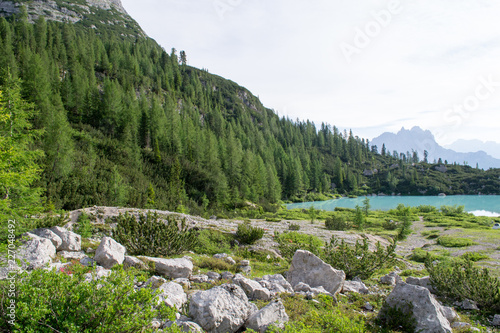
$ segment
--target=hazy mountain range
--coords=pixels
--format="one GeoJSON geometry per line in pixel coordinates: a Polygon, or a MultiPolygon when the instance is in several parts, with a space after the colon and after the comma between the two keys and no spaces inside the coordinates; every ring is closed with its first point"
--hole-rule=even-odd
{"type": "Polygon", "coordinates": [[[473,167],[477,165],[481,168],[485,169],[492,168],[500,168],[500,159],[494,157],[488,154],[485,150],[492,151],[500,151],[500,144],[492,142],[484,143],[478,140],[466,141],[468,140],[460,140],[450,145],[453,149],[443,147],[438,144],[435,139],[433,134],[428,130],[424,130],[419,127],[414,127],[410,130],[402,128],[397,134],[386,132],[375,138],[371,141],[371,145],[376,145],[380,153],[384,143],[386,148],[391,153],[395,150],[399,153],[403,153],[417,151],[421,161],[424,157],[424,151],[428,151],[428,161],[432,163],[434,160],[438,161],[440,157],[443,162],[463,164],[465,163],[473,167]]]}

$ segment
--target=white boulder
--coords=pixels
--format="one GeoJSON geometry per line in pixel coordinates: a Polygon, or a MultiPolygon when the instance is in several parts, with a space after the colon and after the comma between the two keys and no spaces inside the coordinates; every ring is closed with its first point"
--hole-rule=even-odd
{"type": "Polygon", "coordinates": [[[62,244],[62,239],[55,233],[49,229],[47,228],[40,228],[32,231],[31,232],[31,233],[43,238],[46,238],[50,240],[56,248],[56,251],[62,244]]]}
{"type": "Polygon", "coordinates": [[[293,257],[290,269],[287,275],[287,279],[293,287],[299,283],[302,282],[313,288],[321,286],[328,292],[334,295],[340,292],[345,280],[345,275],[344,271],[334,269],[331,265],[327,264],[315,255],[308,251],[298,250],[293,257]]]}
{"type": "Polygon", "coordinates": [[[249,302],[247,297],[241,287],[233,284],[224,284],[206,291],[201,291],[194,294],[191,298],[189,306],[189,311],[190,317],[206,331],[210,333],[231,333],[239,330],[250,316],[257,311],[257,307],[253,304],[249,302]]]}
{"type": "Polygon", "coordinates": [[[267,330],[268,326],[273,324],[281,329],[284,328],[284,323],[288,322],[289,318],[281,301],[282,300],[276,300],[271,302],[263,308],[257,312],[250,316],[246,323],[245,327],[258,332],[263,333],[267,330]]]}
{"type": "Polygon", "coordinates": [[[164,276],[172,279],[183,278],[188,278],[191,276],[193,268],[193,264],[190,260],[185,258],[167,259],[158,258],[150,257],[140,257],[145,259],[154,263],[156,273],[160,274],[164,276]]]}
{"type": "Polygon", "coordinates": [[[366,286],[363,282],[357,281],[345,281],[342,290],[343,293],[347,293],[349,292],[363,294],[368,294],[369,292],[368,288],[366,286]]]}
{"type": "Polygon", "coordinates": [[[290,283],[280,274],[276,274],[274,275],[266,275],[261,278],[256,279],[262,286],[266,288],[270,291],[272,295],[283,293],[293,293],[293,289],[290,283]]]}
{"type": "Polygon", "coordinates": [[[64,228],[57,226],[54,227],[50,228],[51,231],[61,238],[62,242],[60,246],[57,249],[57,251],[81,251],[81,236],[64,228]]]}
{"type": "Polygon", "coordinates": [[[21,260],[27,264],[29,269],[33,269],[40,268],[46,265],[51,263],[56,254],[56,249],[52,242],[48,239],[39,237],[34,234],[29,235],[31,239],[27,240],[18,250],[18,256],[21,260]]]}
{"type": "Polygon", "coordinates": [[[115,265],[119,265],[123,263],[126,250],[125,247],[120,244],[113,239],[106,236],[102,238],[101,242],[96,250],[95,256],[94,258],[96,262],[104,268],[109,269],[115,265]]]}
{"type": "Polygon", "coordinates": [[[183,289],[183,288],[180,284],[173,282],[165,283],[158,288],[160,291],[158,302],[164,302],[167,306],[171,307],[175,306],[177,310],[181,310],[182,306],[187,302],[187,296],[183,289]]]}
{"type": "Polygon", "coordinates": [[[269,290],[265,288],[258,282],[247,278],[240,274],[236,274],[233,279],[233,283],[238,284],[245,292],[249,299],[254,300],[262,300],[266,301],[271,299],[271,294],[269,290]]]}

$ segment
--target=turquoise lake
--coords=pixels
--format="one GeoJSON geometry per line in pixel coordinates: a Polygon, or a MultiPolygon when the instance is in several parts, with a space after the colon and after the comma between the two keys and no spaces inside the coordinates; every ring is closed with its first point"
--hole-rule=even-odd
{"type": "MultiPolygon", "coordinates": [[[[455,206],[453,205],[465,206],[465,210],[479,216],[500,216],[500,196],[496,195],[489,196],[467,195],[460,195],[458,196],[447,196],[443,197],[433,196],[373,196],[369,197],[372,210],[387,210],[396,208],[398,204],[403,204],[407,206],[432,205],[438,208],[443,205],[455,206]]],[[[344,198],[318,202],[309,202],[289,204],[287,206],[288,209],[299,208],[309,208],[311,205],[318,209],[329,211],[333,211],[336,207],[355,208],[356,205],[362,206],[365,197],[360,197],[356,198],[344,198]]]]}

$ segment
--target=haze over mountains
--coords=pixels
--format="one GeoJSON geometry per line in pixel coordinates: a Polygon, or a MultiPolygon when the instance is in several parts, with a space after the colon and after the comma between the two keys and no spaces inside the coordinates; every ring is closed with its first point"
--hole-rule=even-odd
{"type": "MultiPolygon", "coordinates": [[[[397,134],[386,132],[375,138],[371,141],[371,145],[377,145],[379,153],[384,143],[387,150],[392,153],[395,149],[398,153],[403,153],[417,151],[420,159],[424,159],[424,151],[428,152],[427,158],[429,162],[437,161],[441,158],[443,162],[463,164],[467,164],[473,167],[477,165],[481,168],[485,169],[492,168],[500,168],[500,159],[496,158],[481,150],[482,146],[480,140],[474,141],[460,140],[449,146],[455,149],[450,149],[443,147],[437,143],[432,133],[428,130],[424,130],[415,125],[410,131],[403,127],[397,134]]],[[[488,147],[488,151],[496,151],[500,145],[491,142],[484,147],[488,147]]]]}

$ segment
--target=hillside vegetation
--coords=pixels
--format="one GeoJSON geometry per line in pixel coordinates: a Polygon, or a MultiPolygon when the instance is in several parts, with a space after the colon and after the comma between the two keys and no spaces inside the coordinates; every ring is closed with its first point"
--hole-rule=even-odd
{"type": "MultiPolygon", "coordinates": [[[[444,169],[421,161],[411,153],[380,152],[367,141],[327,124],[317,127],[312,122],[278,117],[274,111],[266,108],[249,91],[226,79],[186,65],[186,54],[173,49],[168,53],[154,41],[139,34],[134,39],[122,31],[123,27],[92,28],[85,19],[75,24],[47,21],[42,16],[32,25],[25,10],[16,17],[0,18],[0,36],[1,136],[5,139],[2,154],[15,146],[25,158],[15,161],[6,154],[0,173],[17,172],[17,180],[3,176],[0,191],[3,206],[12,209],[43,206],[45,210],[64,209],[68,210],[95,205],[123,206],[165,209],[202,215],[217,212],[231,213],[236,209],[259,208],[274,212],[279,201],[324,200],[335,194],[397,193],[408,194],[454,194],[497,193],[500,186],[500,170],[481,171],[465,166],[449,165],[444,169]],[[18,138],[11,137],[13,127],[17,130],[18,138]]],[[[116,19],[117,11],[98,10],[100,21],[116,19]]],[[[29,215],[29,209],[19,215],[29,215]]]]}

